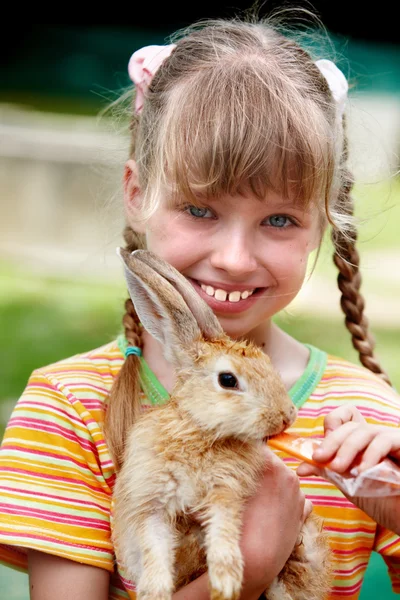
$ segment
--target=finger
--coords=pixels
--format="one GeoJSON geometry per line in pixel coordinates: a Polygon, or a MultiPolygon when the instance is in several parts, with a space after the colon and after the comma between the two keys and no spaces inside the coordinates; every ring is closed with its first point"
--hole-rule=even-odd
{"type": "Polygon", "coordinates": [[[322,470],[315,466],[308,463],[303,462],[297,467],[296,472],[299,477],[320,476],[322,472],[322,470]]]}
{"type": "Polygon", "coordinates": [[[357,457],[366,450],[374,439],[379,435],[379,431],[371,425],[363,426],[361,425],[350,433],[343,441],[332,461],[329,464],[329,468],[339,473],[344,473],[349,469],[357,457]]]}
{"type": "Polygon", "coordinates": [[[270,493],[271,486],[276,487],[280,485],[289,485],[289,481],[293,484],[298,484],[298,480],[294,472],[286,466],[282,459],[276,455],[271,449],[269,449],[263,471],[261,472],[260,479],[259,489],[264,490],[268,493],[270,493]]]}
{"type": "Polygon", "coordinates": [[[396,457],[400,456],[399,452],[400,450],[400,432],[396,430],[391,431],[378,432],[377,434],[371,442],[365,451],[358,469],[361,472],[376,465],[389,455],[396,459],[396,457]]]}
{"type": "Polygon", "coordinates": [[[324,420],[324,428],[325,436],[329,434],[337,429],[344,424],[350,421],[359,423],[366,422],[363,416],[355,406],[351,404],[345,404],[334,410],[327,415],[324,420]]]}
{"type": "Polygon", "coordinates": [[[302,522],[303,523],[311,513],[313,509],[313,505],[311,501],[312,500],[306,499],[305,502],[303,511],[302,522]]]}
{"type": "Polygon", "coordinates": [[[351,421],[341,425],[340,427],[331,432],[329,436],[324,438],[318,448],[313,452],[312,459],[318,462],[324,463],[330,461],[336,454],[338,450],[348,436],[355,430],[360,427],[360,423],[351,421]]]}

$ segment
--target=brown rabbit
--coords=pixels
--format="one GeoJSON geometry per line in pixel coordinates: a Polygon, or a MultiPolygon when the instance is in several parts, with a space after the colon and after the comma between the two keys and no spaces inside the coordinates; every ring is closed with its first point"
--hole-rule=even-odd
{"type": "MultiPolygon", "coordinates": [[[[280,432],[294,422],[296,410],[268,357],[254,344],[230,339],[224,332],[212,311],[180,273],[148,251],[139,250],[130,254],[122,248],[119,252],[124,262],[129,291],[142,324],[164,346],[166,359],[176,368],[176,381],[170,400],[164,405],[152,408],[140,416],[129,432],[123,463],[114,488],[113,537],[117,558],[129,579],[136,582],[138,600],[170,600],[174,591],[208,569],[211,600],[233,600],[239,598],[242,586],[243,562],[239,545],[242,513],[246,499],[255,493],[257,482],[266,459],[266,438],[280,432]]],[[[322,600],[330,588],[331,574],[328,543],[319,519],[311,515],[304,524],[299,541],[286,565],[265,594],[267,600],[322,600]]]]}

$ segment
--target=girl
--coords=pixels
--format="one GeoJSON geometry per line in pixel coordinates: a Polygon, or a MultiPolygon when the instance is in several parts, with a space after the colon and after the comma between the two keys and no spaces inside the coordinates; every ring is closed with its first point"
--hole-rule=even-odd
{"type": "MultiPolygon", "coordinates": [[[[271,358],[300,413],[292,430],[303,435],[322,436],[326,413],[346,402],[357,407],[372,425],[399,425],[399,400],[373,356],[361,299],[351,193],[352,178],[347,168],[347,142],[343,119],[348,82],[331,61],[314,61],[304,49],[266,22],[243,22],[236,19],[197,24],[172,46],[144,48],[133,55],[128,69],[137,89],[131,124],[131,152],[124,174],[127,249],[147,247],[178,269],[213,310],[230,337],[253,339],[271,358]],[[347,325],[364,367],[356,366],[291,338],[273,323],[273,317],[293,300],[302,286],[310,253],[318,248],[326,227],[332,226],[343,306],[347,325]]],[[[1,559],[29,571],[32,600],[65,599],[101,600],[127,598],[134,586],[120,578],[110,539],[110,504],[113,485],[122,459],[126,432],[136,417],[136,407],[168,396],[175,379],[159,345],[139,324],[131,300],[125,303],[124,336],[100,348],[34,371],[9,423],[0,454],[1,513],[0,522],[1,559]],[[132,346],[142,348],[142,357],[128,351],[132,346]]],[[[242,549],[245,562],[245,580],[241,599],[258,599],[287,560],[310,505],[305,495],[313,502],[314,510],[324,517],[336,559],[336,574],[330,597],[357,599],[371,551],[378,550],[384,557],[398,589],[400,539],[385,528],[391,520],[378,501],[370,504],[367,515],[322,478],[302,478],[300,487],[293,470],[297,462],[287,457],[269,462],[256,495],[249,503],[244,518],[242,549]]],[[[173,598],[197,600],[209,598],[206,573],[176,593],[173,598]]]]}

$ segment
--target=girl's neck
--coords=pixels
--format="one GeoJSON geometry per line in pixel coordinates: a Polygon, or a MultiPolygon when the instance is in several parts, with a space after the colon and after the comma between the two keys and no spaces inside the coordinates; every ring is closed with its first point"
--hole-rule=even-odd
{"type": "Polygon", "coordinates": [[[310,353],[308,348],[304,345],[278,327],[275,323],[271,323],[268,336],[265,343],[262,347],[264,352],[268,355],[275,369],[279,372],[287,390],[291,388],[303,374],[308,364],[310,353]]]}
{"type": "MultiPolygon", "coordinates": [[[[309,358],[309,351],[305,346],[283,331],[274,323],[268,321],[262,329],[258,328],[247,335],[246,339],[250,340],[260,347],[270,358],[273,365],[279,373],[288,391],[303,373],[307,366],[309,358]]],[[[169,393],[171,393],[174,383],[174,370],[164,357],[162,345],[146,331],[143,331],[143,355],[149,366],[169,393]]]]}

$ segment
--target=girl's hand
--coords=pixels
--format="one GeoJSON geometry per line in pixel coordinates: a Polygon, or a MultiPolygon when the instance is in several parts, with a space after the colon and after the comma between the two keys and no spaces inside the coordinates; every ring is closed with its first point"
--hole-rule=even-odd
{"type": "Polygon", "coordinates": [[[244,515],[241,548],[245,562],[244,577],[244,590],[250,591],[252,586],[261,594],[271,583],[281,570],[292,552],[302,526],[305,520],[312,510],[312,504],[310,500],[306,500],[304,493],[300,490],[299,480],[295,473],[284,465],[283,461],[267,449],[267,463],[256,495],[248,502],[244,515]]]}
{"type": "MultiPolygon", "coordinates": [[[[312,457],[315,461],[321,463],[321,468],[302,462],[297,469],[297,474],[301,477],[322,474],[322,470],[326,463],[328,468],[341,474],[355,467],[359,473],[377,464],[386,457],[400,462],[400,429],[390,427],[369,425],[359,411],[351,405],[344,405],[327,415],[324,423],[325,437],[321,445],[314,453],[312,457]],[[356,459],[360,460],[359,464],[352,465],[356,459]]],[[[352,502],[382,526],[400,535],[400,499],[397,495],[392,497],[370,498],[350,497],[345,494],[352,502]]]]}
{"type": "MultiPolygon", "coordinates": [[[[357,408],[351,405],[345,405],[336,409],[326,416],[324,423],[325,437],[320,446],[314,453],[312,457],[315,461],[321,463],[321,468],[324,463],[329,463],[329,469],[341,474],[349,470],[352,466],[361,472],[376,465],[386,457],[396,461],[400,461],[400,430],[396,428],[368,424],[357,408]],[[360,459],[359,464],[353,465],[355,459],[360,459]]],[[[298,476],[307,476],[321,473],[320,468],[302,462],[297,471],[298,476]]]]}

